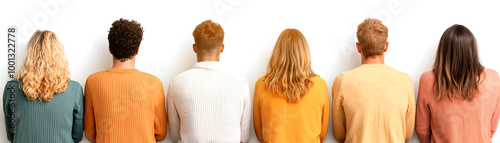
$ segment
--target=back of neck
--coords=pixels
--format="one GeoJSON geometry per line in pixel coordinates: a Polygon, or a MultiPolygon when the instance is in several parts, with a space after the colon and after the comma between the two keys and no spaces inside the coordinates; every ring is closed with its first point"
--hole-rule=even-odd
{"type": "Polygon", "coordinates": [[[113,64],[112,68],[115,69],[135,69],[135,58],[129,59],[123,62],[122,62],[118,59],[113,58],[113,64]]]}
{"type": "Polygon", "coordinates": [[[364,58],[363,56],[362,60],[362,64],[385,64],[384,61],[384,55],[381,55],[379,56],[372,57],[368,58],[364,58]]]}
{"type": "Polygon", "coordinates": [[[216,57],[207,57],[197,56],[197,62],[205,62],[210,61],[215,62],[219,62],[219,57],[218,56],[216,57]]]}

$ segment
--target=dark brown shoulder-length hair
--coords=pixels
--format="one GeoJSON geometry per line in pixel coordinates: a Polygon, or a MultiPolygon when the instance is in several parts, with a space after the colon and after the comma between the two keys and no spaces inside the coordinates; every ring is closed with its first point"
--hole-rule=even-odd
{"type": "Polygon", "coordinates": [[[450,99],[457,98],[467,100],[472,100],[478,91],[478,86],[481,74],[484,69],[479,60],[476,39],[470,30],[466,26],[455,24],[447,29],[443,34],[440,40],[433,69],[433,73],[435,74],[434,91],[437,99],[442,99],[444,96],[450,99]]]}

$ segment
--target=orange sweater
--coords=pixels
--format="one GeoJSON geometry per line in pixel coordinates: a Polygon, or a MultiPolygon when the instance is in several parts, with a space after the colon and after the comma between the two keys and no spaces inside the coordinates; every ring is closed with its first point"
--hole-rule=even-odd
{"type": "Polygon", "coordinates": [[[136,69],[114,69],[110,68],[105,71],[100,72],[90,75],[87,80],[85,87],[85,109],[84,122],[85,134],[89,141],[101,143],[118,143],[127,142],[154,143],[162,140],[166,137],[167,122],[164,93],[161,81],[156,77],[140,71],[136,69]]]}
{"type": "Polygon", "coordinates": [[[261,78],[256,82],[254,100],[254,126],[256,135],[259,140],[264,143],[314,143],[323,142],[326,136],[328,126],[329,110],[329,101],[327,85],[323,79],[316,75],[313,79],[314,83],[309,92],[300,99],[298,103],[288,103],[286,99],[275,96],[271,91],[267,90],[264,86],[263,78],[261,78]]]}

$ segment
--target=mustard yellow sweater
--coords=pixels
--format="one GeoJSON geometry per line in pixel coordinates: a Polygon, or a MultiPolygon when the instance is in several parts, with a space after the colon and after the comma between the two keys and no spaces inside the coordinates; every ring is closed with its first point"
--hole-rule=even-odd
{"type": "Polygon", "coordinates": [[[312,87],[310,87],[309,92],[300,99],[298,103],[289,103],[283,98],[276,96],[264,87],[264,78],[260,78],[256,83],[254,97],[254,126],[256,135],[259,140],[264,143],[314,143],[323,142],[326,136],[328,126],[329,114],[329,101],[327,85],[323,79],[316,75],[313,79],[314,83],[312,87]]]}

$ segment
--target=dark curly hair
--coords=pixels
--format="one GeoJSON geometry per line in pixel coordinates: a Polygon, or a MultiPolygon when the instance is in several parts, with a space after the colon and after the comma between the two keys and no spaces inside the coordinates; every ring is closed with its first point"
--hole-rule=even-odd
{"type": "Polygon", "coordinates": [[[132,20],[130,21],[126,19],[121,18],[113,22],[108,34],[109,49],[111,53],[114,57],[122,62],[124,62],[129,59],[132,59],[133,57],[138,51],[139,46],[142,40],[143,34],[143,29],[140,24],[136,21],[132,20]]]}

